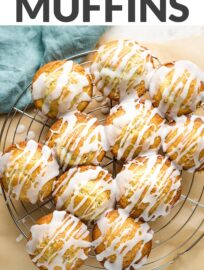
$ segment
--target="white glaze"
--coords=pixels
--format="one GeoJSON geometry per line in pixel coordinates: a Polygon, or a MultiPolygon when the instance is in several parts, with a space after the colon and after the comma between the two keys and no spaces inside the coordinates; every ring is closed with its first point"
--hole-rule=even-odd
{"type": "Polygon", "coordinates": [[[43,103],[42,112],[46,115],[50,110],[50,106],[53,101],[59,99],[58,104],[58,116],[66,112],[71,109],[76,109],[79,103],[83,101],[91,102],[91,98],[84,90],[85,87],[89,86],[89,81],[86,76],[87,74],[82,75],[82,74],[73,70],[73,61],[67,61],[60,67],[49,73],[42,73],[38,78],[33,84],[33,90],[32,92],[34,100],[43,99],[43,103]],[[53,91],[47,95],[47,92],[50,88],[53,83],[57,83],[53,91]],[[65,87],[68,89],[66,97],[62,95],[63,90],[65,87]],[[56,79],[55,77],[55,73],[60,72],[56,79]],[[73,104],[73,99],[75,101],[73,104]]]}
{"type": "Polygon", "coordinates": [[[29,131],[27,137],[28,140],[33,139],[35,139],[36,135],[34,131],[29,131]]]}
{"type": "Polygon", "coordinates": [[[49,202],[43,206],[48,209],[52,209],[53,207],[53,202],[49,202]]]}
{"type": "MultiPolygon", "coordinates": [[[[130,160],[134,157],[134,153],[137,148],[142,145],[142,153],[148,151],[153,144],[156,137],[161,137],[161,126],[156,126],[152,123],[152,119],[157,115],[161,115],[157,108],[152,108],[152,103],[148,100],[145,101],[144,104],[137,101],[131,100],[127,100],[129,101],[124,101],[120,104],[111,109],[110,116],[114,115],[121,107],[125,113],[120,116],[114,118],[111,124],[105,126],[108,142],[112,148],[119,139],[120,142],[119,150],[117,154],[117,159],[120,160],[123,156],[125,152],[128,147],[132,145],[133,147],[128,156],[126,160],[130,160]],[[142,140],[143,136],[151,127],[154,127],[154,131],[152,131],[149,137],[144,141],[146,142],[142,144],[141,140],[142,140]],[[135,135],[136,134],[131,132],[134,128],[138,134],[136,141],[133,145],[132,144],[132,140],[135,135]],[[125,128],[125,132],[121,138],[121,134],[125,128]],[[137,104],[140,106],[136,109],[137,104]]],[[[159,146],[154,150],[156,151],[161,147],[159,146]]]]}
{"type": "Polygon", "coordinates": [[[184,116],[180,117],[175,117],[175,125],[169,125],[167,124],[163,126],[163,134],[162,143],[163,151],[166,153],[169,148],[178,140],[180,135],[185,134],[179,142],[176,148],[174,147],[170,152],[169,150],[167,155],[171,158],[172,155],[176,153],[178,155],[174,161],[181,169],[184,164],[180,161],[186,154],[189,160],[193,160],[194,166],[187,171],[193,172],[197,169],[204,164],[204,158],[200,158],[200,154],[204,149],[204,117],[196,116],[190,116],[190,118],[184,116]],[[166,138],[169,134],[175,132],[176,132],[176,135],[172,137],[172,138],[167,144],[166,138]],[[194,126],[196,119],[201,119],[202,123],[200,124],[198,128],[194,126]],[[193,148],[195,148],[194,152],[189,157],[189,151],[193,148]]]}
{"type": "Polygon", "coordinates": [[[168,82],[168,85],[162,93],[162,96],[158,107],[161,112],[165,114],[167,113],[169,117],[173,118],[178,115],[178,113],[181,107],[186,108],[190,108],[192,112],[196,110],[197,106],[199,105],[201,101],[204,101],[204,90],[200,93],[201,83],[204,83],[204,74],[196,65],[189,61],[178,61],[174,63],[172,67],[162,66],[157,69],[153,74],[150,80],[149,85],[149,92],[151,97],[154,102],[155,100],[155,95],[158,95],[158,93],[161,93],[160,86],[165,83],[167,77],[170,72],[174,71],[172,80],[168,82]],[[190,88],[194,82],[194,89],[193,96],[190,98],[188,97],[190,88]],[[186,82],[179,81],[185,74],[186,82]]]}
{"type": "Polygon", "coordinates": [[[88,257],[85,253],[83,249],[90,248],[90,241],[85,240],[89,234],[86,226],[82,222],[79,228],[76,227],[80,224],[80,220],[72,215],[68,215],[63,211],[54,211],[52,219],[49,224],[35,225],[31,227],[31,238],[28,242],[26,248],[29,255],[34,256],[33,261],[37,267],[44,267],[48,270],[55,270],[56,267],[61,267],[62,270],[66,270],[66,266],[67,262],[72,263],[70,270],[74,268],[76,263],[78,259],[86,260],[88,257]],[[48,260],[43,260],[42,258],[46,251],[48,251],[52,244],[59,240],[63,242],[63,244],[60,250],[53,250],[48,260]],[[72,258],[69,258],[69,260],[63,258],[64,254],[71,248],[75,251],[72,258]],[[36,255],[36,251],[45,240],[47,237],[49,240],[46,246],[42,249],[40,253],[36,255]],[[60,233],[65,233],[65,237],[60,237],[60,233]]]}
{"type": "Polygon", "coordinates": [[[102,151],[108,151],[108,146],[105,134],[104,126],[100,125],[101,124],[96,124],[98,120],[94,117],[89,118],[89,115],[83,114],[87,119],[82,123],[78,123],[77,115],[80,112],[74,111],[75,112],[70,112],[61,117],[62,121],[61,125],[57,131],[50,129],[51,135],[47,142],[49,145],[49,141],[54,133],[55,134],[59,135],[56,140],[54,149],[58,157],[58,159],[64,170],[68,167],[74,153],[79,149],[79,154],[75,161],[75,165],[81,165],[82,159],[81,161],[83,155],[86,154],[88,155],[90,152],[94,152],[94,157],[90,164],[97,165],[99,164],[97,158],[102,151]],[[83,127],[82,131],[77,137],[72,134],[77,134],[77,130],[81,127],[83,127]],[[62,133],[62,129],[66,123],[68,124],[65,130],[62,133]],[[95,125],[96,125],[92,131],[89,130],[95,125]],[[82,140],[82,144],[80,147],[79,144],[82,140]],[[98,138],[101,137],[101,139],[98,138]]]}
{"type": "Polygon", "coordinates": [[[119,216],[115,220],[110,222],[106,215],[108,214],[108,210],[103,217],[98,220],[97,224],[99,229],[102,235],[92,243],[95,249],[102,243],[106,244],[106,249],[101,253],[96,255],[97,261],[102,261],[106,258],[104,265],[107,270],[122,270],[123,259],[127,253],[131,251],[137,244],[142,241],[140,249],[135,255],[132,262],[126,270],[134,269],[138,269],[143,266],[147,259],[147,257],[143,257],[142,252],[145,245],[152,240],[153,236],[153,232],[147,223],[142,223],[139,229],[135,232],[135,236],[131,239],[124,240],[124,235],[128,236],[131,229],[126,227],[121,230],[121,234],[117,235],[113,235],[120,227],[121,229],[128,216],[128,215],[124,210],[118,209],[119,216]],[[116,255],[116,259],[114,263],[109,262],[107,258],[112,255],[116,255]],[[111,243],[107,247],[107,241],[103,242],[105,238],[112,239],[111,243]],[[111,232],[110,236],[107,234],[111,232]],[[120,246],[116,248],[117,244],[120,246]]]}
{"type": "Polygon", "coordinates": [[[40,190],[41,192],[43,186],[59,174],[59,167],[56,160],[53,156],[51,149],[47,146],[43,146],[41,152],[41,156],[36,162],[32,168],[24,175],[25,170],[27,170],[27,167],[32,159],[35,155],[38,147],[38,143],[30,139],[23,150],[17,143],[16,146],[22,152],[14,158],[12,155],[12,151],[3,155],[0,159],[0,173],[5,175],[7,179],[8,183],[8,194],[15,197],[18,201],[20,198],[21,192],[26,182],[29,181],[29,174],[32,179],[32,175],[40,166],[40,171],[33,180],[30,186],[27,190],[27,196],[29,200],[33,204],[37,202],[39,196],[40,190]],[[24,164],[19,163],[20,159],[24,157],[23,156],[27,157],[24,164]],[[18,180],[17,184],[14,187],[13,181],[16,177],[18,180]],[[52,155],[53,158],[52,161],[48,161],[52,155]],[[8,173],[7,169],[11,169],[8,173]]]}
{"type": "Polygon", "coordinates": [[[16,238],[16,242],[19,243],[24,239],[23,235],[21,234],[16,238]]]}
{"type": "Polygon", "coordinates": [[[147,85],[146,78],[147,74],[151,73],[153,69],[153,66],[151,62],[146,60],[150,55],[150,51],[139,46],[135,41],[127,40],[119,40],[115,44],[106,49],[106,44],[101,46],[98,51],[97,56],[94,62],[91,67],[91,72],[94,76],[94,82],[98,90],[102,92],[105,96],[109,96],[112,91],[119,91],[121,100],[125,97],[127,92],[133,92],[137,95],[135,89],[143,80],[147,85]],[[140,68],[144,71],[136,77],[134,81],[132,79],[140,68]],[[131,58],[136,55],[138,56],[136,63],[131,62],[131,58]],[[121,56],[129,46],[129,51],[125,55],[121,56]],[[131,64],[131,68],[127,71],[128,64],[131,64]],[[121,60],[119,63],[119,59],[121,60]]]}
{"type": "Polygon", "coordinates": [[[154,240],[155,244],[158,244],[156,245],[160,244],[160,240],[155,240],[155,242],[154,240]]]}
{"type": "Polygon", "coordinates": [[[156,220],[158,217],[167,215],[170,211],[172,207],[172,201],[175,197],[178,191],[181,186],[181,181],[180,172],[171,161],[169,168],[165,168],[168,158],[166,157],[159,156],[155,154],[151,154],[149,155],[143,155],[144,160],[135,159],[124,166],[122,171],[117,175],[116,180],[116,198],[118,202],[122,196],[129,197],[130,194],[132,194],[128,201],[129,203],[124,210],[130,213],[134,209],[141,209],[143,204],[147,205],[142,213],[138,218],[143,218],[144,221],[156,220]],[[161,200],[159,205],[156,208],[154,212],[150,214],[150,211],[154,208],[158,201],[161,200]],[[159,157],[163,159],[160,164],[158,161],[160,160],[159,157]],[[166,201],[167,198],[170,198],[169,202],[166,201]],[[130,169],[133,164],[134,169],[130,169]],[[143,173],[141,177],[141,175],[141,169],[143,173]],[[142,196],[144,196],[142,200],[141,199],[142,196]]]}
{"type": "Polygon", "coordinates": [[[2,177],[2,176],[6,170],[10,160],[11,154],[12,153],[4,153],[6,154],[2,154],[0,157],[0,177],[2,177]]]}
{"type": "Polygon", "coordinates": [[[63,209],[77,216],[77,211],[86,204],[88,200],[92,200],[83,213],[80,217],[82,220],[86,220],[91,221],[96,219],[100,217],[100,215],[108,209],[114,207],[115,197],[115,193],[114,184],[112,178],[108,176],[109,172],[105,170],[98,166],[94,167],[89,167],[85,170],[81,171],[81,167],[75,168],[70,169],[66,174],[65,178],[58,187],[55,191],[53,195],[57,197],[56,209],[63,209]],[[75,201],[77,196],[81,194],[81,190],[88,185],[88,183],[92,181],[97,181],[92,191],[91,189],[88,193],[83,192],[83,198],[80,203],[76,205],[75,201]],[[95,196],[99,196],[105,192],[110,192],[110,198],[103,202],[99,205],[97,205],[97,199],[94,198],[94,194],[98,194],[95,196]],[[71,199],[66,209],[63,208],[64,205],[67,201],[69,197],[71,199]],[[104,181],[107,176],[108,180],[104,181]],[[62,193],[60,196],[59,192],[62,193]]]}
{"type": "Polygon", "coordinates": [[[25,125],[21,124],[19,125],[18,126],[16,132],[17,134],[21,134],[25,132],[26,128],[25,125]]]}

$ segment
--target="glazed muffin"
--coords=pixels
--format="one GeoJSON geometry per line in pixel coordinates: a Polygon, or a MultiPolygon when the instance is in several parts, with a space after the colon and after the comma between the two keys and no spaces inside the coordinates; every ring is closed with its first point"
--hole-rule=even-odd
{"type": "Polygon", "coordinates": [[[94,82],[98,90],[108,97],[112,99],[117,101],[123,98],[128,94],[134,94],[136,98],[142,96],[146,91],[147,87],[148,75],[152,72],[154,68],[153,59],[151,55],[149,50],[139,45],[134,41],[130,40],[115,40],[117,41],[112,41],[105,44],[100,47],[94,57],[93,63],[90,70],[92,75],[94,79],[94,82]]]}
{"type": "Polygon", "coordinates": [[[90,235],[86,225],[82,223],[79,219],[70,214],[68,214],[64,211],[55,211],[48,215],[43,217],[37,221],[36,225],[31,227],[31,234],[27,244],[26,249],[32,260],[35,265],[41,270],[78,270],[81,265],[83,265],[84,261],[88,258],[88,254],[90,250],[90,235]]]}
{"type": "Polygon", "coordinates": [[[106,121],[105,127],[111,151],[116,158],[123,161],[131,160],[141,153],[151,150],[157,151],[161,145],[161,128],[164,122],[164,120],[161,116],[157,108],[153,108],[150,101],[148,100],[143,102],[141,101],[133,101],[123,102],[112,109],[106,121]]]}
{"type": "Polygon", "coordinates": [[[98,166],[83,166],[71,169],[62,175],[56,183],[54,194],[54,201],[58,210],[65,210],[73,214],[83,220],[87,222],[91,222],[97,219],[108,209],[113,207],[115,202],[115,193],[112,177],[107,171],[98,166]]]}
{"type": "Polygon", "coordinates": [[[154,106],[159,108],[160,111],[170,118],[183,115],[188,114],[196,110],[204,99],[204,74],[196,65],[189,61],[176,61],[178,62],[168,63],[161,66],[154,72],[149,85],[149,92],[154,106]]]}
{"type": "Polygon", "coordinates": [[[15,199],[34,204],[39,201],[44,201],[44,199],[51,195],[54,182],[56,178],[59,174],[59,167],[57,161],[53,155],[51,150],[48,146],[44,146],[32,140],[29,140],[10,146],[0,158],[0,168],[1,180],[5,189],[9,196],[15,199]]]}
{"type": "Polygon", "coordinates": [[[203,170],[204,162],[204,118],[197,116],[191,116],[189,117],[185,116],[175,118],[175,120],[168,124],[164,126],[163,136],[163,140],[162,147],[163,145],[163,150],[169,157],[172,160],[181,168],[188,171],[193,172],[196,170],[203,170]]]}
{"type": "Polygon", "coordinates": [[[155,220],[159,217],[167,215],[180,197],[181,191],[181,176],[180,172],[168,158],[160,155],[152,154],[148,155],[140,156],[134,160],[123,166],[122,171],[116,176],[116,198],[119,206],[129,213],[134,218],[138,218],[144,221],[151,221],[155,220]]]}
{"type": "Polygon", "coordinates": [[[38,70],[33,79],[32,86],[32,94],[35,106],[40,110],[47,116],[51,118],[55,118],[65,113],[70,110],[78,109],[79,111],[83,111],[87,106],[91,100],[93,87],[92,86],[90,75],[88,75],[83,67],[78,64],[71,61],[61,60],[63,61],[54,61],[47,64],[43,66],[38,70]]]}
{"type": "Polygon", "coordinates": [[[98,120],[94,117],[90,115],[76,111],[66,114],[54,123],[50,129],[47,135],[47,143],[50,148],[53,148],[58,158],[60,164],[64,171],[69,167],[79,165],[98,165],[102,160],[108,147],[103,126],[99,124],[98,120]]]}
{"type": "Polygon", "coordinates": [[[152,245],[153,232],[150,228],[147,223],[140,222],[130,218],[126,212],[120,209],[116,210],[111,210],[107,211],[105,215],[99,219],[93,229],[93,244],[96,255],[97,260],[102,263],[105,268],[109,270],[115,269],[120,270],[137,270],[144,265],[150,253],[152,245]]]}

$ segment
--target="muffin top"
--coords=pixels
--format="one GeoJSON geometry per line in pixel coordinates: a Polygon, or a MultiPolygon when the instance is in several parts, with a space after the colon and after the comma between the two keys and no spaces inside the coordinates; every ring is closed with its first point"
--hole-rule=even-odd
{"type": "Polygon", "coordinates": [[[178,61],[176,62],[168,63],[159,67],[153,74],[150,80],[149,85],[149,92],[154,106],[159,108],[160,111],[170,118],[172,118],[186,114],[188,114],[195,111],[200,104],[204,99],[204,73],[193,63],[189,61],[178,61]]]}
{"type": "Polygon", "coordinates": [[[181,169],[188,170],[189,172],[193,172],[196,170],[202,170],[204,163],[204,118],[199,116],[180,116],[182,117],[177,117],[170,123],[165,125],[163,131],[163,135],[162,144],[163,150],[167,156],[177,164],[181,169]]]}
{"type": "Polygon", "coordinates": [[[141,153],[151,150],[157,151],[161,145],[161,128],[165,120],[161,116],[159,111],[157,108],[153,108],[149,100],[144,101],[124,100],[123,102],[113,108],[112,109],[106,121],[105,128],[111,151],[116,158],[123,161],[131,160],[141,153]]]}
{"type": "Polygon", "coordinates": [[[178,200],[181,193],[181,176],[180,172],[173,163],[168,158],[161,155],[153,154],[146,155],[138,157],[124,166],[121,172],[116,176],[116,188],[117,186],[116,198],[120,207],[123,208],[135,218],[139,218],[145,221],[156,220],[158,217],[167,215],[178,200]]]}
{"type": "Polygon", "coordinates": [[[48,270],[53,270],[57,269],[62,270],[77,270],[83,263],[88,257],[88,253],[90,249],[90,235],[86,225],[82,223],[79,219],[70,214],[66,214],[66,212],[62,211],[54,211],[53,213],[43,217],[39,220],[38,220],[36,224],[31,227],[31,234],[27,244],[26,249],[28,253],[31,257],[33,262],[39,269],[48,270]]]}
{"type": "Polygon", "coordinates": [[[151,250],[153,233],[148,224],[137,221],[129,217],[127,213],[120,209],[116,210],[110,210],[106,212],[104,216],[100,218],[94,227],[93,232],[93,244],[96,255],[97,260],[103,263],[104,267],[109,270],[125,270],[138,269],[145,263],[148,256],[151,250]]]}
{"type": "Polygon", "coordinates": [[[96,87],[100,91],[106,96],[114,100],[121,100],[128,94],[133,93],[136,97],[140,96],[144,94],[146,90],[146,84],[148,75],[153,71],[153,59],[150,53],[150,51],[143,47],[142,47],[132,40],[117,40],[106,43],[100,47],[95,55],[93,63],[91,67],[91,73],[93,76],[96,87]]]}
{"type": "Polygon", "coordinates": [[[51,118],[56,118],[70,110],[78,109],[79,111],[83,111],[91,100],[92,92],[92,84],[91,79],[89,74],[87,74],[84,68],[78,64],[71,61],[61,60],[63,61],[54,61],[47,64],[40,68],[34,77],[32,85],[32,94],[35,106],[39,109],[46,115],[51,118]]]}
{"type": "Polygon", "coordinates": [[[66,114],[53,124],[47,135],[47,143],[49,147],[54,149],[60,163],[64,171],[65,169],[72,166],[83,165],[98,165],[103,158],[105,153],[108,149],[104,128],[95,117],[87,114],[75,111],[66,114]]]}
{"type": "Polygon", "coordinates": [[[59,167],[57,161],[53,155],[51,150],[48,146],[44,146],[32,140],[29,140],[15,144],[8,148],[5,152],[0,158],[0,172],[4,187],[9,194],[17,200],[22,199],[30,202],[35,203],[39,200],[43,201],[45,194],[50,195],[55,177],[59,175],[59,167]]]}
{"type": "Polygon", "coordinates": [[[82,220],[87,221],[92,221],[98,219],[104,211],[114,206],[115,198],[115,191],[112,176],[105,170],[99,166],[82,166],[73,168],[68,171],[61,176],[56,183],[54,194],[54,200],[56,204],[56,208],[61,210],[65,210],[77,216],[82,220]]]}

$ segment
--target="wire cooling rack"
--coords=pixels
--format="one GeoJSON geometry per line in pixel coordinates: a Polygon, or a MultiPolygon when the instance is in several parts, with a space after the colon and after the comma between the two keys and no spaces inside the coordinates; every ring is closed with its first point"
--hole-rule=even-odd
{"type": "MultiPolygon", "coordinates": [[[[157,270],[164,269],[169,265],[174,263],[178,258],[192,249],[204,236],[204,190],[203,173],[198,173],[190,174],[183,171],[183,192],[180,200],[169,215],[149,224],[155,232],[152,251],[147,263],[142,269],[147,270],[157,270]]],[[[30,84],[21,94],[8,114],[3,124],[0,137],[1,152],[11,144],[28,139],[31,135],[35,134],[35,140],[44,143],[45,135],[49,128],[53,124],[51,120],[43,116],[38,110],[30,108],[27,105],[23,110],[19,109],[17,105],[25,93],[30,91],[30,84]],[[27,129],[20,135],[19,129],[20,125],[24,125],[27,129]]],[[[16,201],[9,198],[2,185],[4,199],[10,214],[13,220],[23,236],[27,239],[29,236],[30,227],[34,224],[36,220],[46,214],[50,213],[55,208],[51,198],[44,202],[33,205],[16,201]]],[[[95,101],[101,98],[95,95],[86,112],[94,115],[99,118],[99,121],[103,122],[105,117],[101,112],[102,109],[108,109],[114,105],[111,103],[100,104],[95,101]]],[[[109,170],[115,176],[118,169],[121,165],[108,153],[101,165],[109,170]]],[[[103,269],[103,267],[97,262],[93,253],[91,253],[89,258],[82,270],[95,269],[103,269]]],[[[88,55],[93,51],[71,56],[68,60],[73,60],[88,55]]],[[[89,63],[84,61],[83,66],[89,63]]]]}

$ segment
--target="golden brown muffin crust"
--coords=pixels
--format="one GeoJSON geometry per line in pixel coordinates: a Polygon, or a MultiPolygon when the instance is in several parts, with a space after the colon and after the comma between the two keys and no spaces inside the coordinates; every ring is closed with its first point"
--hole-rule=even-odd
{"type": "Polygon", "coordinates": [[[68,134],[65,139],[61,140],[59,139],[71,125],[70,118],[66,121],[62,118],[56,121],[48,132],[46,139],[48,146],[56,151],[57,156],[60,163],[64,170],[73,166],[80,165],[97,165],[101,162],[105,155],[106,151],[106,147],[104,141],[105,134],[101,128],[99,131],[100,124],[98,120],[94,117],[90,115],[82,113],[75,111],[77,112],[72,113],[76,116],[76,122],[73,128],[69,130],[68,134]],[[64,156],[64,160],[60,159],[62,151],[66,151],[66,154],[70,154],[71,158],[67,164],[64,156]],[[80,149],[85,145],[90,148],[90,152],[80,152],[80,149]],[[93,151],[91,146],[96,144],[98,145],[98,149],[93,151]],[[91,121],[93,122],[91,126],[88,125],[91,121]],[[66,144],[69,140],[69,145],[67,146],[66,144]],[[85,134],[82,133],[86,130],[85,134]],[[75,144],[77,140],[77,145],[75,144]]]}
{"type": "MultiPolygon", "coordinates": [[[[66,112],[64,107],[62,112],[65,113],[69,110],[73,110],[73,108],[77,109],[82,112],[88,105],[91,100],[87,101],[87,97],[91,98],[93,93],[93,86],[92,81],[90,75],[86,73],[85,69],[80,65],[76,63],[73,63],[72,69],[69,74],[75,73],[80,74],[82,78],[86,78],[88,85],[83,85],[83,89],[79,93],[74,95],[73,99],[67,104],[67,108],[66,112]],[[83,94],[87,94],[86,99],[85,97],[81,98],[83,94]]],[[[47,99],[52,93],[52,89],[56,83],[57,78],[53,79],[50,83],[49,88],[46,84],[44,91],[46,91],[44,98],[40,98],[38,99],[34,98],[34,103],[36,107],[40,110],[44,111],[43,107],[45,102],[49,107],[49,111],[45,113],[48,117],[53,118],[57,117],[60,111],[60,104],[64,102],[73,90],[70,90],[69,86],[65,85],[61,90],[60,96],[54,99],[47,99]]],[[[53,61],[46,64],[39,69],[36,73],[33,79],[33,85],[43,73],[49,75],[49,74],[53,73],[53,77],[55,72],[59,72],[58,68],[59,69],[69,60],[63,60],[59,61],[53,61]]],[[[78,83],[75,76],[69,76],[69,82],[72,86],[78,83]]],[[[34,94],[34,89],[32,84],[33,92],[34,94]]]]}
{"type": "MultiPolygon", "coordinates": [[[[9,192],[9,196],[16,198],[14,199],[19,199],[25,202],[30,202],[34,203],[34,198],[30,192],[33,193],[34,189],[38,189],[37,185],[42,185],[42,183],[38,183],[38,176],[42,174],[42,170],[45,170],[44,173],[48,173],[46,167],[48,163],[53,163],[54,174],[56,175],[58,171],[57,168],[58,166],[53,155],[52,154],[50,149],[45,151],[50,151],[50,154],[47,160],[47,164],[39,164],[38,163],[42,156],[43,145],[33,141],[34,144],[37,145],[36,151],[32,153],[32,155],[28,163],[27,155],[21,155],[25,150],[27,146],[32,140],[30,141],[23,141],[16,144],[11,145],[5,150],[4,155],[11,153],[9,157],[9,162],[13,162],[14,159],[16,159],[15,164],[16,165],[8,166],[2,174],[2,182],[6,191],[9,192]],[[14,192],[15,188],[21,184],[20,190],[14,192]],[[37,163],[38,165],[33,171],[33,169],[37,163]],[[15,171],[13,170],[13,166],[16,166],[15,171]]],[[[38,192],[38,200],[43,200],[47,198],[51,194],[54,181],[56,180],[54,176],[51,180],[47,179],[42,187],[38,192]]],[[[37,194],[33,195],[37,197],[37,194]]]]}
{"type": "MultiPolygon", "coordinates": [[[[114,250],[119,247],[123,244],[134,239],[136,232],[141,229],[143,223],[139,221],[137,222],[130,217],[125,220],[122,224],[118,225],[117,229],[113,230],[114,221],[118,219],[120,214],[118,210],[114,210],[107,212],[105,216],[110,225],[108,231],[107,229],[106,234],[100,244],[95,247],[95,253],[98,254],[102,253],[108,247],[112,246],[112,241],[118,237],[120,237],[120,243],[114,246],[114,250]],[[127,230],[128,228],[128,232],[126,232],[127,230]]],[[[140,259],[134,263],[138,264],[144,257],[148,257],[150,253],[152,246],[152,242],[151,240],[147,242],[143,245],[143,241],[138,240],[130,251],[126,253],[123,259],[122,266],[122,270],[129,269],[137,269],[130,266],[134,259],[136,254],[140,251],[141,255],[140,259]]],[[[97,224],[93,227],[93,241],[97,241],[102,235],[102,234],[97,224]]],[[[117,259],[117,250],[115,254],[113,254],[105,258],[101,263],[103,267],[107,259],[110,263],[114,263],[117,259]]],[[[140,233],[144,233],[142,230],[140,233]]]]}
{"type": "Polygon", "coordinates": [[[204,157],[204,149],[201,147],[200,149],[199,143],[200,139],[204,136],[204,124],[203,119],[198,116],[183,116],[179,117],[174,121],[169,122],[166,126],[167,128],[167,133],[164,139],[163,145],[163,149],[167,156],[179,166],[185,170],[195,171],[195,170],[199,171],[203,171],[204,157]],[[198,157],[197,161],[196,155],[198,157]]]}
{"type": "MultiPolygon", "coordinates": [[[[40,258],[39,262],[43,262],[47,260],[50,260],[50,258],[54,252],[56,252],[62,248],[63,248],[63,242],[65,238],[67,232],[71,229],[72,224],[71,222],[69,226],[67,222],[67,225],[65,229],[65,230],[60,233],[53,244],[49,249],[45,249],[44,255],[40,258]]],[[[66,269],[67,270],[77,270],[84,264],[84,260],[80,258],[78,258],[74,267],[70,261],[72,258],[72,256],[75,256],[75,252],[78,252],[75,248],[71,246],[65,253],[64,255],[67,261],[65,265],[66,269]]],[[[50,224],[53,218],[53,213],[51,213],[37,220],[36,223],[37,225],[50,224]]],[[[82,240],[82,239],[78,239],[79,235],[80,234],[76,235],[75,234],[78,230],[78,233],[83,225],[82,221],[78,221],[78,223],[74,229],[75,230],[71,230],[69,234],[69,238],[73,237],[76,241],[78,240],[82,240]]],[[[39,245],[42,247],[37,248],[35,252],[35,255],[30,255],[30,258],[33,260],[45,247],[48,243],[47,242],[51,240],[49,239],[44,239],[44,241],[39,245]]],[[[87,236],[83,238],[83,241],[85,241],[90,242],[91,240],[90,234],[87,235],[87,236]]],[[[88,256],[88,255],[90,248],[85,248],[87,247],[82,248],[81,246],[81,249],[83,249],[85,255],[88,256]]],[[[44,266],[37,266],[37,262],[36,265],[40,270],[48,270],[48,268],[44,266]]],[[[61,266],[56,266],[55,269],[60,270],[62,270],[61,266]]],[[[32,235],[31,233],[28,242],[33,240],[32,239],[32,235]]],[[[57,233],[61,227],[60,227],[55,229],[57,233]]],[[[69,214],[65,214],[65,218],[68,218],[69,214]]]]}
{"type": "Polygon", "coordinates": [[[58,210],[64,210],[70,212],[85,222],[92,222],[97,219],[108,209],[114,207],[115,197],[115,191],[112,176],[105,170],[101,167],[97,166],[83,166],[79,167],[73,168],[63,174],[56,182],[53,195],[55,204],[58,210]]]}
{"type": "Polygon", "coordinates": [[[148,63],[150,69],[150,64],[152,65],[152,69],[154,69],[154,61],[148,50],[144,47],[139,45],[137,42],[128,40],[114,40],[116,41],[111,41],[104,44],[99,48],[98,52],[95,53],[93,59],[94,59],[93,64],[91,68],[91,73],[95,84],[99,91],[113,100],[118,101],[122,97],[125,92],[134,92],[139,97],[143,95],[146,91],[145,80],[145,75],[147,71],[146,63],[148,63]],[[120,74],[118,75],[113,75],[117,69],[120,74]],[[128,57],[127,63],[123,64],[124,60],[128,57]],[[103,55],[107,55],[105,59],[103,59],[103,55]],[[131,73],[134,68],[135,70],[134,74],[131,73]],[[135,84],[136,80],[139,80],[139,83],[135,84]],[[111,61],[116,58],[117,55],[117,60],[111,61]],[[102,69],[106,69],[104,73],[102,69]],[[124,84],[127,86],[124,88],[124,84]],[[146,53],[144,56],[144,51],[146,53]],[[108,74],[108,69],[110,71],[108,74]]]}

